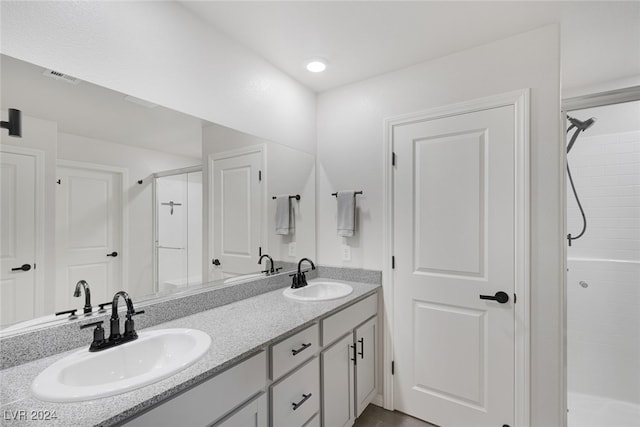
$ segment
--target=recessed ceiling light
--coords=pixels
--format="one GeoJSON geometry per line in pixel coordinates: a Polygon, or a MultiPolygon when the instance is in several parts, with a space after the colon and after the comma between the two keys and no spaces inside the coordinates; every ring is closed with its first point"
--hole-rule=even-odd
{"type": "Polygon", "coordinates": [[[311,72],[317,73],[322,72],[325,70],[327,66],[325,61],[320,59],[316,59],[309,61],[306,65],[306,69],[311,72]]]}

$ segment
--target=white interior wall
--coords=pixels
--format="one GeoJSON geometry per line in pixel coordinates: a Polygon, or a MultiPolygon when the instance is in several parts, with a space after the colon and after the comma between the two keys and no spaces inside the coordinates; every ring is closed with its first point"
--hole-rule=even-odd
{"type": "MultiPolygon", "coordinates": [[[[587,218],[587,229],[582,237],[574,241],[567,251],[568,261],[567,298],[568,392],[594,395],[640,404],[640,368],[637,363],[640,358],[640,219],[640,105],[640,101],[569,112],[571,116],[584,120],[590,117],[597,117],[596,123],[579,137],[568,157],[574,182],[587,218]]],[[[576,236],[582,228],[582,220],[569,184],[567,190],[567,231],[576,236]]]]}
{"type": "Polygon", "coordinates": [[[322,264],[377,269],[382,268],[383,220],[383,120],[389,117],[524,88],[531,88],[531,301],[531,426],[559,426],[565,418],[562,371],[562,292],[563,242],[561,186],[562,182],[561,156],[562,148],[560,125],[560,72],[559,29],[556,25],[543,28],[323,93],[318,96],[317,212],[318,261],[322,264]],[[341,189],[364,190],[364,196],[357,199],[360,207],[359,224],[356,236],[345,241],[352,247],[352,262],[343,262],[340,257],[342,240],[335,232],[335,200],[325,195],[341,189]]]}
{"type": "Polygon", "coordinates": [[[116,2],[97,1],[87,2],[41,2],[1,1],[0,49],[2,53],[39,65],[67,73],[78,78],[217,123],[294,147],[315,154],[315,94],[249,50],[225,37],[178,3],[138,1],[116,2]]]}
{"type": "Polygon", "coordinates": [[[201,159],[179,156],[131,146],[69,134],[60,132],[58,136],[58,159],[68,160],[120,167],[128,170],[129,180],[124,189],[128,206],[129,225],[128,229],[129,235],[128,248],[122,250],[123,254],[127,254],[129,262],[128,283],[128,291],[135,299],[152,293],[153,257],[153,240],[152,179],[150,175],[155,172],[197,165],[201,165],[201,159]],[[142,178],[143,184],[136,183],[142,178]]]}

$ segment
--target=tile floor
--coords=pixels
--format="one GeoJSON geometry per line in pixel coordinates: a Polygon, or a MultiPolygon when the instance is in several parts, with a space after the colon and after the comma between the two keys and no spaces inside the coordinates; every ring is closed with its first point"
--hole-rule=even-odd
{"type": "Polygon", "coordinates": [[[417,419],[396,411],[388,411],[375,405],[370,404],[356,421],[353,427],[438,427],[434,425],[417,419]]]}

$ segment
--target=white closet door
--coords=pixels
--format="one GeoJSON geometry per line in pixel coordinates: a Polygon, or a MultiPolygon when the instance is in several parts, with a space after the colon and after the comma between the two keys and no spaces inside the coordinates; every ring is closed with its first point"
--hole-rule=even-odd
{"type": "Polygon", "coordinates": [[[214,259],[219,259],[222,271],[228,275],[237,275],[257,271],[261,268],[258,262],[261,239],[261,227],[263,191],[263,187],[259,178],[259,173],[262,163],[262,153],[257,152],[213,160],[213,206],[209,207],[213,214],[213,259],[208,261],[215,277],[215,266],[211,264],[214,259]]]}
{"type": "Polygon", "coordinates": [[[514,425],[515,345],[514,287],[515,283],[515,141],[514,106],[506,106],[438,119],[413,122],[394,129],[393,146],[397,158],[394,179],[394,223],[396,265],[394,283],[395,343],[395,392],[396,409],[441,426],[471,426],[476,427],[514,425]],[[504,303],[480,298],[481,295],[493,296],[503,291],[509,299],[504,303]]]}
{"type": "Polygon", "coordinates": [[[115,292],[122,289],[122,255],[122,222],[122,188],[120,173],[76,167],[60,166],[57,171],[60,182],[57,186],[56,203],[56,241],[57,253],[56,310],[84,307],[84,298],[73,298],[73,290],[78,280],[88,281],[91,291],[92,301],[96,303],[110,300],[115,292]]]}
{"type": "Polygon", "coordinates": [[[0,289],[0,324],[5,325],[30,319],[35,316],[36,284],[35,266],[36,250],[35,217],[36,195],[36,160],[34,156],[11,153],[2,151],[0,155],[1,170],[0,181],[1,188],[0,215],[1,228],[0,243],[0,264],[1,268],[0,289]]]}

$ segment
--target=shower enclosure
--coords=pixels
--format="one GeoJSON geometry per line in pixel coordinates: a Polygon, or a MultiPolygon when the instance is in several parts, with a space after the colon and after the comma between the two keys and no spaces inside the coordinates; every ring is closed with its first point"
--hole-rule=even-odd
{"type": "Polygon", "coordinates": [[[202,283],[202,173],[201,166],[154,173],[154,284],[156,292],[173,291],[191,285],[202,283]]]}
{"type": "Polygon", "coordinates": [[[586,224],[583,235],[574,239],[567,248],[567,351],[568,427],[640,427],[640,101],[635,101],[580,110],[567,111],[569,115],[584,122],[594,116],[598,120],[579,135],[567,158],[577,193],[584,209],[585,222],[567,179],[567,233],[577,236],[586,224]]]}

